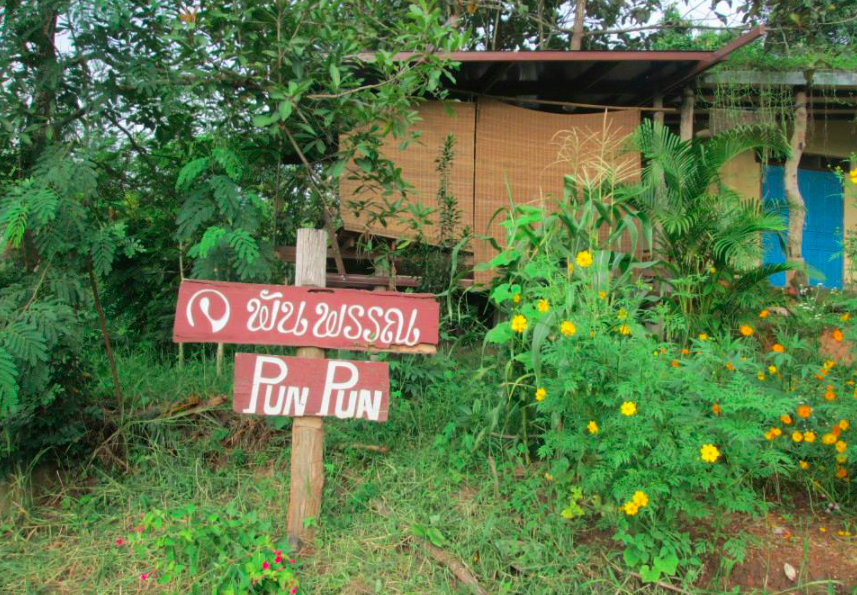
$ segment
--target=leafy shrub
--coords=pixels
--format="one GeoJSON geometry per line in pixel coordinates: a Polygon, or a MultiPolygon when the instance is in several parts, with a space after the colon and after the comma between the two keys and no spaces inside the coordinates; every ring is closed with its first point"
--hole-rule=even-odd
{"type": "Polygon", "coordinates": [[[45,270],[37,275],[17,268],[0,265],[0,424],[3,448],[0,452],[0,474],[19,463],[26,463],[46,450],[57,448],[70,449],[85,436],[87,418],[94,415],[89,409],[91,402],[87,397],[92,377],[81,354],[84,343],[80,327],[86,316],[75,307],[80,303],[82,288],[75,278],[45,270]]]}
{"type": "MultiPolygon", "coordinates": [[[[295,594],[299,583],[294,566],[296,560],[288,558],[288,545],[273,539],[271,521],[261,519],[256,511],[242,512],[232,501],[222,510],[200,509],[193,505],[171,511],[153,510],[145,515],[142,523],[129,537],[128,541],[144,565],[139,580],[170,584],[181,589],[183,593],[201,593],[201,584],[211,585],[213,594],[228,595],[295,594]]],[[[123,545],[124,540],[119,538],[116,545],[123,545]]]]}

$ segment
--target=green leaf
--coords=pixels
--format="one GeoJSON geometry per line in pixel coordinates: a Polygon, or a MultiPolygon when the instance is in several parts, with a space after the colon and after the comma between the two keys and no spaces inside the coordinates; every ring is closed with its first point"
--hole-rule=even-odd
{"type": "Polygon", "coordinates": [[[282,101],[279,105],[278,112],[281,120],[285,121],[289,118],[293,110],[293,105],[291,101],[282,101]]]}
{"type": "Polygon", "coordinates": [[[655,582],[659,581],[661,575],[661,571],[656,568],[651,568],[647,565],[642,565],[639,570],[641,579],[645,582],[655,582]]]}
{"type": "Polygon", "coordinates": [[[658,570],[664,574],[669,576],[675,574],[678,566],[679,560],[675,552],[664,552],[662,549],[661,556],[654,557],[653,564],[654,568],[658,570]]]}
{"type": "Polygon", "coordinates": [[[18,369],[12,356],[4,347],[0,346],[0,417],[13,413],[17,409],[18,403],[19,389],[17,381],[18,369]]]}
{"type": "Polygon", "coordinates": [[[187,190],[190,184],[208,167],[209,163],[208,157],[203,157],[188,162],[181,170],[177,179],[175,187],[177,191],[187,190]]]}
{"type": "Polygon", "coordinates": [[[338,89],[340,85],[340,74],[339,70],[335,64],[331,64],[329,69],[330,71],[331,80],[333,84],[334,89],[338,89]]]}
{"type": "Polygon", "coordinates": [[[254,126],[259,127],[267,127],[274,123],[274,118],[269,115],[255,115],[252,120],[254,126]]]}
{"type": "Polygon", "coordinates": [[[509,323],[507,322],[503,322],[494,327],[486,333],[485,340],[486,342],[500,344],[508,342],[513,337],[513,332],[509,323]]]}

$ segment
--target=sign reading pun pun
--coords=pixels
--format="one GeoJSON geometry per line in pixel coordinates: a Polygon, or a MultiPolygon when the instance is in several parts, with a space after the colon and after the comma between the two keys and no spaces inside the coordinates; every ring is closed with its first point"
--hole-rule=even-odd
{"type": "Polygon", "coordinates": [[[439,305],[431,294],[404,294],[393,292],[372,292],[356,290],[185,280],[180,287],[174,326],[174,341],[179,343],[194,342],[304,346],[334,349],[435,353],[438,340],[439,305]]]}
{"type": "Polygon", "coordinates": [[[244,414],[291,416],[334,416],[341,419],[356,418],[379,422],[387,421],[389,396],[389,372],[387,363],[294,357],[239,353],[235,355],[233,411],[244,414]]]}

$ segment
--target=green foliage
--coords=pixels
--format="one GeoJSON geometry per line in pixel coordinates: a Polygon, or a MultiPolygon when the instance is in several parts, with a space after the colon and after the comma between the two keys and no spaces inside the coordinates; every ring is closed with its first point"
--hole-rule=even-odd
{"type": "Polygon", "coordinates": [[[79,310],[80,302],[73,300],[67,302],[68,292],[56,291],[72,280],[56,278],[57,273],[47,270],[41,274],[41,281],[33,278],[37,275],[0,265],[0,424],[4,444],[0,452],[0,474],[46,449],[63,447],[70,450],[83,438],[85,431],[84,422],[92,414],[86,411],[90,401],[81,394],[87,387],[89,375],[82,360],[83,339],[79,331],[83,314],[79,310]]]}
{"type": "Polygon", "coordinates": [[[733,158],[746,151],[764,150],[782,154],[789,152],[786,140],[779,130],[773,128],[751,127],[734,128],[705,141],[697,140],[684,141],[663,126],[647,121],[637,129],[633,137],[633,147],[641,152],[645,164],[640,182],[620,188],[619,193],[654,224],[654,247],[662,259],[658,268],[662,284],[675,288],[681,312],[688,317],[699,317],[698,325],[711,327],[714,313],[730,324],[749,293],[772,274],[796,268],[792,262],[779,265],[760,265],[762,233],[783,234],[787,226],[780,215],[756,201],[742,197],[722,181],[722,169],[733,158]]]}
{"type": "Polygon", "coordinates": [[[258,512],[240,510],[234,501],[224,507],[202,508],[190,505],[167,511],[157,509],[146,513],[140,526],[128,539],[136,554],[145,561],[147,569],[140,574],[141,582],[156,582],[160,584],[181,584],[185,593],[213,592],[222,595],[249,595],[283,593],[295,593],[299,584],[293,564],[294,560],[288,558],[288,544],[276,542],[271,534],[273,529],[270,519],[261,517],[258,512]]]}

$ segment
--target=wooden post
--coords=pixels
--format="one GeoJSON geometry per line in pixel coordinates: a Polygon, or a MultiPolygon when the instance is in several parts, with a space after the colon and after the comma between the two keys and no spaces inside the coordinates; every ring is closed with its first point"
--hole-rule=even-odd
{"type": "Polygon", "coordinates": [[[224,359],[225,343],[217,343],[216,354],[216,362],[215,360],[216,368],[216,376],[222,376],[223,357],[224,359]]]}
{"type": "MultiPolygon", "coordinates": [[[[789,212],[789,225],[787,247],[787,259],[803,264],[802,243],[806,214],[805,202],[800,192],[798,184],[798,168],[805,145],[807,126],[807,95],[805,89],[798,89],[795,94],[795,106],[794,127],[790,141],[791,153],[784,166],[784,183],[789,212]]],[[[795,285],[805,283],[806,279],[803,274],[795,271],[787,271],[787,278],[790,284],[795,285]]]]}
{"type": "MultiPolygon", "coordinates": [[[[659,92],[655,97],[653,103],[653,107],[657,109],[663,109],[663,95],[659,92]]],[[[655,111],[653,116],[654,122],[663,125],[664,123],[664,111],[655,111]]]]}
{"type": "Polygon", "coordinates": [[[683,99],[680,112],[680,136],[682,140],[689,140],[693,138],[693,123],[695,99],[692,87],[686,87],[683,91],[683,99]]]}
{"type": "MultiPolygon", "coordinates": [[[[307,519],[317,520],[320,512],[324,476],[323,470],[324,428],[322,417],[297,417],[293,420],[289,503],[287,519],[287,531],[290,544],[298,551],[314,539],[315,526],[304,526],[307,519]]],[[[324,230],[298,229],[297,239],[295,286],[326,287],[326,275],[327,235],[324,230]]],[[[324,357],[324,350],[313,347],[301,347],[296,350],[297,357],[318,358],[324,357]]]]}

